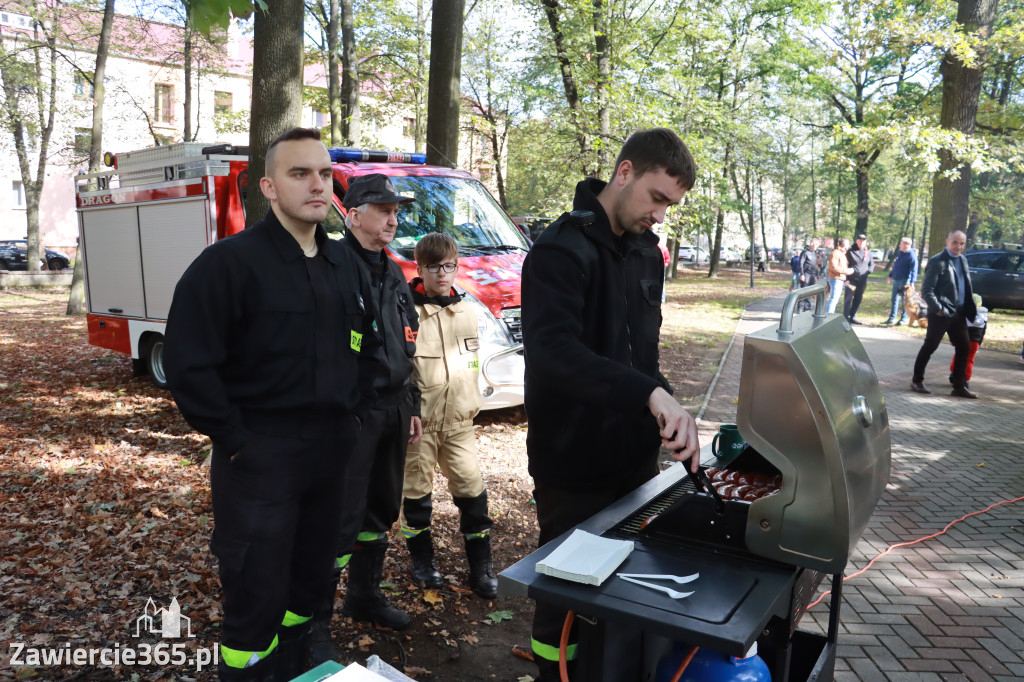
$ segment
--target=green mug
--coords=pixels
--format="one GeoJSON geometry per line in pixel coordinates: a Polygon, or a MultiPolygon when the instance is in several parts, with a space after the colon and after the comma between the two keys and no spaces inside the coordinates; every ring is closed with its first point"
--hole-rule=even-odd
{"type": "Polygon", "coordinates": [[[738,426],[727,424],[720,426],[718,434],[716,433],[712,442],[712,453],[717,457],[736,456],[742,451],[746,444],[739,432],[738,426]]]}

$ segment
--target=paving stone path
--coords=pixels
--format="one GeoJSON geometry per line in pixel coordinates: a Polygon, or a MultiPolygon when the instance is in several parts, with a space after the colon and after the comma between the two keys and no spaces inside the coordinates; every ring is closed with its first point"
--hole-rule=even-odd
{"type": "MultiPolygon", "coordinates": [[[[835,681],[1024,681],[1024,503],[1023,499],[967,518],[936,538],[893,550],[861,575],[845,581],[835,681]]],[[[969,386],[982,397],[970,401],[949,396],[948,370],[953,348],[944,343],[931,359],[925,382],[935,393],[923,396],[909,391],[912,366],[923,339],[882,327],[855,327],[883,388],[891,428],[892,470],[890,482],[845,572],[852,575],[894,543],[910,542],[941,531],[950,522],[999,502],[1024,497],[1024,367],[1017,355],[980,349],[969,386]]],[[[756,301],[744,311],[731,349],[705,407],[700,425],[701,444],[709,443],[720,423],[734,423],[744,335],[778,322],[784,296],[756,301]]],[[[807,613],[799,627],[823,633],[828,626],[827,600],[807,613]]]]}

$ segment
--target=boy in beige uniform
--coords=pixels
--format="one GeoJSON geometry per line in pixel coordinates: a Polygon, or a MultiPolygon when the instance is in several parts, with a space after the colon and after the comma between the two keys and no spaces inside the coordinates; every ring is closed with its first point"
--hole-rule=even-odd
{"type": "Polygon", "coordinates": [[[478,324],[475,313],[452,287],[458,267],[458,246],[450,236],[432,232],[421,239],[414,248],[419,277],[409,282],[420,321],[412,379],[421,396],[422,439],[408,446],[405,471],[401,525],[411,556],[410,573],[416,582],[426,587],[441,587],[443,581],[433,562],[433,545],[429,526],[432,508],[431,496],[435,466],[439,466],[446,477],[455,505],[460,509],[460,530],[464,536],[470,575],[469,583],[474,592],[487,599],[497,595],[497,581],[492,568],[487,496],[478,463],[472,421],[480,409],[478,343],[478,324]]]}

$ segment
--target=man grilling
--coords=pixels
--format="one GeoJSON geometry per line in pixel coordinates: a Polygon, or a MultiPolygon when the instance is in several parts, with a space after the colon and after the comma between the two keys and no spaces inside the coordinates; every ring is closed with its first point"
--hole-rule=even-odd
{"type": "MultiPolygon", "coordinates": [[[[636,132],[624,143],[609,183],[590,178],[577,184],[572,213],[564,214],[540,235],[526,259],[523,270],[522,313],[526,366],[526,408],[530,423],[527,445],[542,546],[655,476],[660,445],[664,445],[678,461],[690,460],[694,471],[699,464],[696,427],[693,418],[672,398],[667,380],[660,373],[658,356],[664,265],[651,226],[663,222],[668,208],[679,203],[695,181],[695,166],[687,147],[675,133],[664,128],[636,132]]],[[[542,681],[558,680],[559,639],[567,611],[537,603],[531,645],[542,681]]],[[[570,634],[569,669],[574,669],[575,634],[570,634]]]]}

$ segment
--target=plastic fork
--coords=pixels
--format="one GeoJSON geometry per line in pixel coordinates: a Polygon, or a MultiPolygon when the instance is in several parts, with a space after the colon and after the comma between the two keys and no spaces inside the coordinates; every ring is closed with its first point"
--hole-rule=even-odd
{"type": "Polygon", "coordinates": [[[682,592],[663,586],[649,583],[619,574],[620,578],[627,581],[662,592],[674,599],[679,599],[687,597],[693,594],[693,592],[682,592]]]}
{"type": "Polygon", "coordinates": [[[652,580],[669,580],[679,584],[683,584],[691,582],[699,578],[699,573],[685,576],[650,574],[617,573],[617,576],[625,578],[646,578],[652,580]]]}

